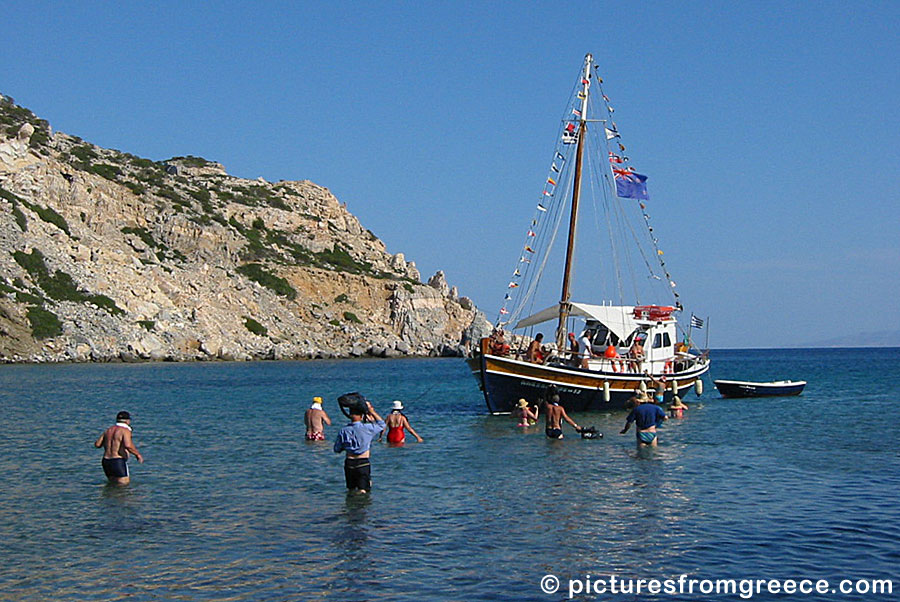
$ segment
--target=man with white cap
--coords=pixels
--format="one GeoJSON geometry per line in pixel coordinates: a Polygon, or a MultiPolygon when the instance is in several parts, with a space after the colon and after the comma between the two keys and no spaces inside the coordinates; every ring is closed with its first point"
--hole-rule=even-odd
{"type": "Polygon", "coordinates": [[[331,421],[329,417],[322,407],[322,397],[314,397],[312,406],[305,412],[306,440],[311,441],[325,441],[324,428],[324,424],[331,425],[331,421]]]}

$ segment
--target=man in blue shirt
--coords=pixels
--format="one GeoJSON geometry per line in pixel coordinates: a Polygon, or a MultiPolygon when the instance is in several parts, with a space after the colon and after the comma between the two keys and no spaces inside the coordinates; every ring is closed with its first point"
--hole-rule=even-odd
{"type": "Polygon", "coordinates": [[[644,393],[638,399],[638,404],[627,417],[625,426],[620,433],[625,434],[629,429],[633,421],[636,425],[637,446],[657,446],[657,427],[661,425],[667,418],[663,409],[657,405],[651,403],[644,393]]]}
{"type": "Polygon", "coordinates": [[[367,400],[364,405],[360,403],[349,410],[351,422],[340,430],[335,440],[333,449],[335,453],[346,452],[344,467],[346,486],[351,493],[366,493],[371,490],[370,446],[373,439],[379,435],[385,428],[385,423],[367,400]]]}

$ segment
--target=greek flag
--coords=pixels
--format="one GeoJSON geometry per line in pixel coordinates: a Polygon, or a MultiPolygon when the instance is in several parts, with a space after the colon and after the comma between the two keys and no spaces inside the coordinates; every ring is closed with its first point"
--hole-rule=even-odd
{"type": "Polygon", "coordinates": [[[692,328],[702,329],[704,325],[704,321],[692,314],[690,324],[692,328]]]}

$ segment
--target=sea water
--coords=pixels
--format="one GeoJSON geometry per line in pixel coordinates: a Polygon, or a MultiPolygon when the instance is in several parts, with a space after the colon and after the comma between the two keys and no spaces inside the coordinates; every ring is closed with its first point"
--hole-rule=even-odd
{"type": "MultiPolygon", "coordinates": [[[[827,579],[834,589],[840,580],[891,579],[897,589],[900,560],[900,456],[896,437],[898,349],[720,351],[713,354],[713,377],[740,380],[804,379],[809,383],[800,397],[723,400],[709,382],[701,400],[689,393],[685,419],[669,421],[660,431],[658,449],[637,451],[633,432],[620,436],[625,413],[575,415],[577,423],[597,426],[605,438],[584,441],[567,427],[564,441],[547,441],[541,427],[519,429],[511,416],[490,416],[466,364],[458,359],[173,364],[0,366],[0,548],[0,600],[541,600],[580,599],[649,599],[642,594],[596,596],[590,588],[596,579],[735,579],[827,579]],[[403,400],[412,425],[426,441],[394,448],[375,443],[372,452],[374,488],[370,496],[346,496],[341,456],[332,452],[331,441],[345,418],[337,411],[336,396],[358,389],[386,414],[393,399],[403,400]],[[147,461],[129,463],[133,480],[128,487],[107,486],[93,442],[123,408],[133,414],[134,440],[147,461]],[[303,416],[313,396],[322,396],[334,425],[326,430],[329,442],[305,442],[303,416]],[[560,590],[548,596],[540,588],[546,574],[560,579],[560,590]]],[[[897,595],[830,594],[797,596],[803,599],[896,599],[897,595]]],[[[662,594],[650,599],[737,600],[737,595],[662,594]]],[[[763,591],[751,599],[766,600],[780,597],[763,591]]]]}

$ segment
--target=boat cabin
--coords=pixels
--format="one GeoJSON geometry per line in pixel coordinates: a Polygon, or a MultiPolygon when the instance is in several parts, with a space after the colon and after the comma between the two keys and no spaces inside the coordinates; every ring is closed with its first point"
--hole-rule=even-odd
{"type": "MultiPolygon", "coordinates": [[[[680,355],[677,351],[678,341],[673,307],[663,306],[630,306],[592,305],[572,302],[570,316],[585,318],[584,332],[590,333],[593,355],[598,356],[589,360],[589,368],[593,370],[659,375],[671,373],[680,355]]],[[[514,328],[523,328],[553,319],[558,315],[558,307],[550,307],[519,322],[514,328]]]]}
{"type": "Polygon", "coordinates": [[[663,308],[659,312],[659,306],[631,307],[624,306],[621,313],[631,312],[631,319],[616,320],[613,327],[599,319],[587,317],[585,323],[585,331],[591,333],[592,352],[603,359],[593,359],[588,364],[593,368],[596,362],[599,369],[623,369],[628,372],[648,372],[654,375],[670,373],[676,357],[676,345],[677,339],[676,322],[672,314],[673,308],[663,308]],[[643,360],[639,362],[633,351],[636,341],[643,351],[643,360]],[[653,307],[652,317],[645,307],[653,307]]]}

